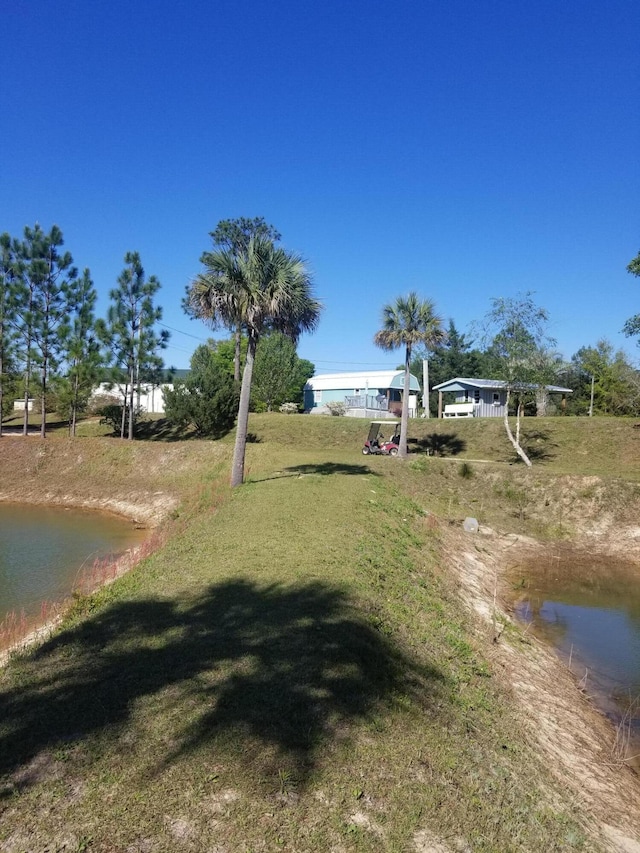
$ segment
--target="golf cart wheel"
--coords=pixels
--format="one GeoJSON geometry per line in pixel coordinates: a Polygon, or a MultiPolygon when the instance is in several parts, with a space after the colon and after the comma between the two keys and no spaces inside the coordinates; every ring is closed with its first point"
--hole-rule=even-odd
{"type": "Polygon", "coordinates": [[[363,446],[362,450],[362,454],[364,455],[368,455],[370,454],[370,450],[369,447],[365,446],[363,446]]]}
{"type": "Polygon", "coordinates": [[[390,449],[389,454],[391,456],[397,456],[398,454],[398,448],[397,448],[393,447],[395,448],[390,449]]]}

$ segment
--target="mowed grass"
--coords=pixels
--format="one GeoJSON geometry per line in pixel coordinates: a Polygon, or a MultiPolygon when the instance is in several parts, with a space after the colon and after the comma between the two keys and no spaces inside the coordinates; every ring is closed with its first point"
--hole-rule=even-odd
{"type": "MultiPolygon", "coordinates": [[[[90,598],[79,598],[61,631],[35,651],[16,657],[0,676],[0,848],[4,851],[86,850],[97,851],[429,851],[429,839],[442,839],[450,848],[493,851],[596,849],[585,834],[582,817],[522,737],[509,695],[503,692],[448,576],[439,526],[469,513],[514,528],[544,522],[511,496],[529,474],[508,464],[509,450],[470,431],[477,423],[454,426],[465,446],[453,460],[416,453],[410,462],[361,456],[364,423],[345,419],[264,416],[252,418],[246,485],[232,492],[226,486],[230,441],[177,443],[168,457],[155,441],[120,451],[111,440],[78,439],[84,460],[74,470],[67,440],[48,444],[46,460],[31,473],[54,480],[56,447],[63,453],[70,482],[84,470],[99,491],[108,468],[114,469],[112,491],[130,487],[132,460],[140,469],[140,491],[170,487],[172,461],[181,507],[166,526],[167,544],[128,575],[90,598]],[[471,475],[460,473],[460,460],[486,457],[490,463],[471,463],[471,475]]],[[[576,447],[574,434],[555,434],[556,456],[543,465],[565,472],[564,445],[576,447]]],[[[415,424],[419,441],[451,425],[415,424]]],[[[569,465],[588,464],[605,456],[597,449],[569,465]]],[[[535,472],[537,487],[553,492],[553,481],[535,472]]],[[[631,423],[621,426],[628,446],[636,447],[631,423]]]]}

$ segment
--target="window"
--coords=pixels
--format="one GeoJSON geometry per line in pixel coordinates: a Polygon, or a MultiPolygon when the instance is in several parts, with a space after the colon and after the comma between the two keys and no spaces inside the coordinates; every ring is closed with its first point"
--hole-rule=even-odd
{"type": "Polygon", "coordinates": [[[477,406],[480,402],[480,390],[475,388],[474,393],[474,402],[477,406]]]}
{"type": "Polygon", "coordinates": [[[322,391],[320,390],[314,390],[314,403],[318,403],[322,402],[322,391]]]}
{"type": "Polygon", "coordinates": [[[495,406],[499,406],[500,404],[500,396],[499,392],[493,392],[493,405],[495,406]]]}
{"type": "Polygon", "coordinates": [[[469,402],[469,393],[468,389],[465,389],[464,394],[464,402],[467,403],[469,402]]]}

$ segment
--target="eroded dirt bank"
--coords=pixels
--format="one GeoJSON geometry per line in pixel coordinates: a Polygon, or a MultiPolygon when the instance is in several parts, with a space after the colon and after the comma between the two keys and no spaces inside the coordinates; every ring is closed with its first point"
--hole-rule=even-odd
{"type": "MultiPolygon", "coordinates": [[[[59,437],[41,438],[5,435],[0,442],[0,502],[76,507],[117,514],[130,520],[138,527],[153,530],[141,545],[132,548],[118,558],[89,571],[82,580],[81,589],[86,592],[111,582],[129,570],[159,545],[164,537],[158,527],[180,503],[185,493],[193,489],[194,472],[214,461],[221,451],[210,444],[193,442],[190,446],[125,442],[115,439],[67,439],[59,437]]],[[[13,625],[0,620],[0,666],[5,664],[11,650],[39,642],[48,636],[59,622],[66,605],[61,602],[47,603],[47,617],[13,625]]]]}
{"type": "MultiPolygon", "coordinates": [[[[640,779],[621,759],[617,751],[616,734],[611,725],[580,690],[574,678],[551,649],[514,623],[502,591],[507,568],[517,557],[518,550],[544,546],[530,538],[501,534],[485,526],[474,536],[449,527],[442,530],[450,564],[456,575],[460,596],[477,618],[477,631],[487,655],[493,662],[496,674],[509,689],[518,705],[528,738],[548,760],[548,766],[563,787],[568,788],[608,850],[626,853],[640,853],[640,779]]],[[[604,554],[624,552],[628,559],[632,553],[638,561],[638,577],[640,583],[640,557],[637,528],[617,529],[616,545],[606,533],[607,521],[603,520],[596,532],[584,533],[592,549],[598,549],[604,554]]]]}
{"type": "Polygon", "coordinates": [[[83,507],[117,513],[146,526],[155,527],[178,505],[188,489],[192,490],[194,473],[222,456],[225,449],[208,442],[192,442],[188,445],[145,442],[129,442],[106,438],[73,440],[53,437],[44,440],[32,437],[4,436],[0,442],[0,500],[20,502],[83,507]]]}

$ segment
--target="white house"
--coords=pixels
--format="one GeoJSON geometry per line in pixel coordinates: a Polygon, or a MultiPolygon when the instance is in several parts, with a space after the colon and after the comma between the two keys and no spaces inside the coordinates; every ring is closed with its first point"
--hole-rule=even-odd
{"type": "MultiPolygon", "coordinates": [[[[507,395],[507,386],[506,382],[499,380],[457,377],[432,387],[439,393],[438,406],[438,417],[504,417],[507,395]],[[447,392],[454,392],[456,402],[445,406],[443,412],[443,395],[447,392]]],[[[553,385],[547,385],[543,387],[547,394],[561,394],[561,407],[564,408],[566,395],[572,393],[572,389],[553,385]]],[[[531,390],[535,390],[537,386],[531,386],[531,390]]]]}
{"type": "MultiPolygon", "coordinates": [[[[359,417],[397,417],[401,412],[402,390],[404,386],[404,371],[390,370],[331,373],[315,375],[308,380],[304,388],[304,409],[312,414],[328,414],[327,403],[340,402],[345,405],[347,415],[359,417]]],[[[417,416],[418,398],[421,389],[418,379],[411,373],[410,381],[409,414],[413,417],[417,416]]]]}
{"type": "MultiPolygon", "coordinates": [[[[138,407],[144,412],[152,414],[163,414],[165,411],[163,389],[174,389],[172,378],[184,379],[190,371],[183,369],[178,370],[168,371],[165,378],[167,380],[159,383],[149,383],[141,382],[134,392],[134,405],[138,407]]],[[[92,392],[92,398],[100,396],[117,398],[118,403],[122,403],[127,387],[126,383],[108,382],[103,382],[92,392]]]]}
{"type": "MultiPolygon", "coordinates": [[[[141,383],[139,394],[137,388],[134,394],[134,404],[147,413],[152,413],[161,414],[165,412],[163,390],[165,388],[173,388],[172,383],[164,383],[160,385],[147,383],[141,383]]],[[[126,387],[117,383],[103,383],[96,388],[92,394],[92,398],[99,397],[114,397],[121,404],[123,400],[126,387]]]]}

